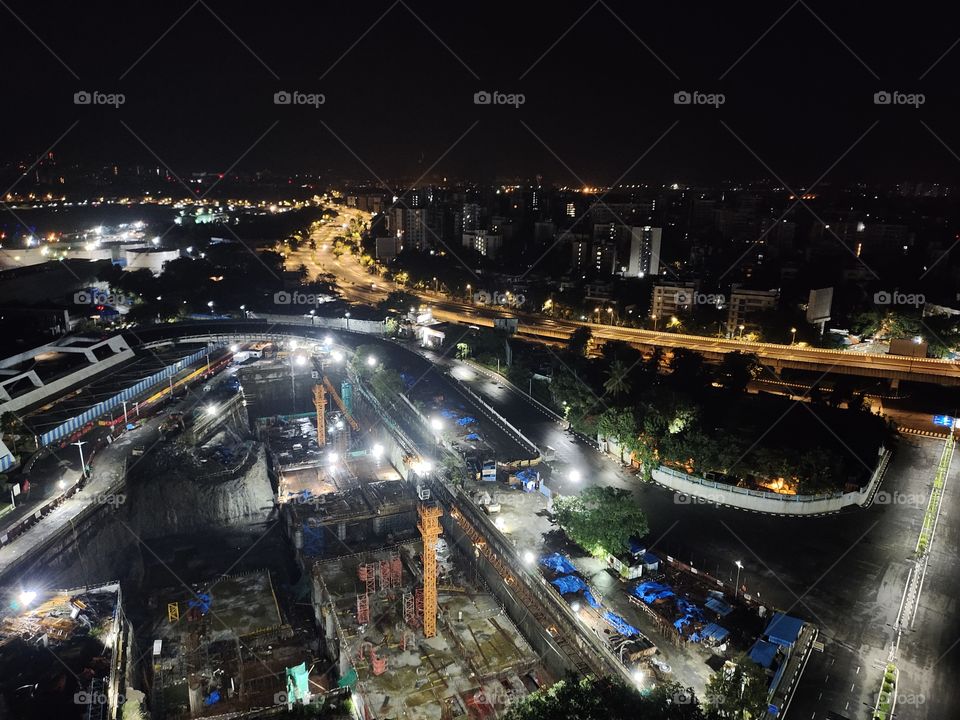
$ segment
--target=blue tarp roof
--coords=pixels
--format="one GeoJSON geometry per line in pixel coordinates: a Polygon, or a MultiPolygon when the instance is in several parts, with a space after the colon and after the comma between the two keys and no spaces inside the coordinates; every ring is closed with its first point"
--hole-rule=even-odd
{"type": "Polygon", "coordinates": [[[571,574],[576,572],[576,568],[565,557],[558,553],[545,556],[540,559],[540,564],[550,569],[559,574],[571,574]]]}
{"type": "Polygon", "coordinates": [[[632,555],[637,555],[646,551],[646,544],[640,539],[632,536],[628,539],[628,543],[629,551],[632,555]]]}
{"type": "Polygon", "coordinates": [[[651,552],[646,552],[643,556],[643,563],[646,565],[654,565],[659,564],[660,560],[658,556],[651,552]]]}
{"type": "Polygon", "coordinates": [[[705,602],[705,606],[722,617],[726,616],[732,611],[732,607],[724,601],[715,597],[711,597],[705,602]]]}
{"type": "Polygon", "coordinates": [[[589,588],[584,590],[584,596],[588,604],[595,609],[599,609],[600,604],[593,595],[589,588]]]}
{"type": "Polygon", "coordinates": [[[748,657],[762,667],[770,669],[777,654],[778,645],[759,639],[755,643],[748,653],[748,657]]]}
{"type": "Polygon", "coordinates": [[[475,418],[467,416],[461,418],[456,421],[458,425],[465,426],[477,422],[475,418]]]}
{"type": "Polygon", "coordinates": [[[699,632],[693,634],[690,639],[696,642],[710,639],[721,643],[729,634],[728,630],[714,623],[710,623],[702,628],[699,632]]]}
{"type": "Polygon", "coordinates": [[[791,646],[795,644],[799,636],[803,623],[800,619],[777,612],[774,615],[764,633],[771,641],[786,646],[791,646]]]}
{"type": "Polygon", "coordinates": [[[467,435],[466,434],[465,439],[470,440],[479,440],[479,435],[475,433],[471,433],[467,435]]]}
{"type": "Polygon", "coordinates": [[[603,617],[611,626],[615,628],[618,633],[627,637],[632,637],[640,634],[639,630],[629,624],[621,617],[609,611],[606,611],[603,617]]]}
{"type": "Polygon", "coordinates": [[[516,476],[521,482],[536,481],[539,475],[538,471],[529,468],[520,471],[516,473],[516,476]]]}
{"type": "Polygon", "coordinates": [[[651,604],[659,599],[673,596],[675,592],[667,585],[651,581],[640,582],[632,591],[633,594],[647,604],[651,604]]]}
{"type": "Polygon", "coordinates": [[[550,582],[558,589],[561,594],[575,593],[587,588],[587,585],[583,579],[575,575],[567,575],[556,579],[550,582]]]}

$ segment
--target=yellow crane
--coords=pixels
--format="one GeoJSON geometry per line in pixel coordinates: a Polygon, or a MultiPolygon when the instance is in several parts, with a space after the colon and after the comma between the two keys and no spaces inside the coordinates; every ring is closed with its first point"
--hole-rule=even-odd
{"type": "Polygon", "coordinates": [[[359,432],[359,425],[347,409],[340,396],[335,389],[327,376],[323,376],[323,383],[326,388],[327,392],[331,395],[335,402],[342,412],[345,418],[355,432],[359,432]]]}
{"type": "Polygon", "coordinates": [[[438,504],[425,498],[418,504],[418,514],[419,518],[418,527],[420,531],[423,543],[423,623],[424,637],[429,638],[436,636],[437,614],[437,562],[436,549],[439,537],[442,531],[439,522],[442,512],[438,504]]]}
{"type": "Polygon", "coordinates": [[[317,419],[317,441],[320,446],[325,446],[326,441],[325,422],[325,393],[322,385],[314,385],[313,390],[313,396],[317,419]]]}

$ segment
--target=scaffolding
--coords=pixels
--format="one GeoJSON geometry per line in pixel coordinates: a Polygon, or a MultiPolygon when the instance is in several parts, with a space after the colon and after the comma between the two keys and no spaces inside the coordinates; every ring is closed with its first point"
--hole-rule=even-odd
{"type": "Polygon", "coordinates": [[[411,628],[415,628],[419,626],[418,618],[414,596],[412,592],[404,592],[402,597],[404,622],[411,628]]]}
{"type": "Polygon", "coordinates": [[[436,549],[439,537],[442,531],[439,522],[442,511],[437,503],[425,500],[418,505],[418,513],[419,519],[418,526],[423,542],[423,573],[422,612],[424,632],[424,637],[431,638],[436,635],[437,607],[437,566],[436,549]]]}
{"type": "Polygon", "coordinates": [[[319,446],[323,447],[326,443],[325,418],[325,392],[323,386],[318,384],[313,386],[313,399],[316,412],[317,432],[317,441],[319,446]]]}
{"type": "Polygon", "coordinates": [[[390,566],[391,564],[391,588],[399,588],[402,584],[402,561],[399,551],[391,551],[390,566]]]}

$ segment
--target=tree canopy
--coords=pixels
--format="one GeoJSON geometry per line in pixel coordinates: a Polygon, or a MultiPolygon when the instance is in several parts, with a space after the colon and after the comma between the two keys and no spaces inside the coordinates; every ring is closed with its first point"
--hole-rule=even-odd
{"type": "Polygon", "coordinates": [[[608,553],[618,554],[628,550],[630,536],[643,537],[648,531],[648,523],[644,513],[637,504],[629,491],[610,487],[592,486],[584,489],[578,496],[559,496],[554,501],[554,512],[560,526],[571,539],[593,554],[598,556],[608,553]]]}

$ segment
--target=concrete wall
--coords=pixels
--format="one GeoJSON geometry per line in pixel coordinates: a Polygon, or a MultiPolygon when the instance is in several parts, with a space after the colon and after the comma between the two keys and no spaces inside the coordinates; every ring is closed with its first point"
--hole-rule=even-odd
{"type": "Polygon", "coordinates": [[[663,467],[653,470],[653,479],[658,483],[677,492],[676,502],[682,504],[703,502],[725,505],[758,512],[787,515],[813,515],[836,512],[852,505],[866,506],[870,504],[886,470],[890,455],[889,451],[884,451],[878,462],[869,483],[860,491],[819,496],[784,495],[766,491],[748,490],[710,481],[663,467]]]}

